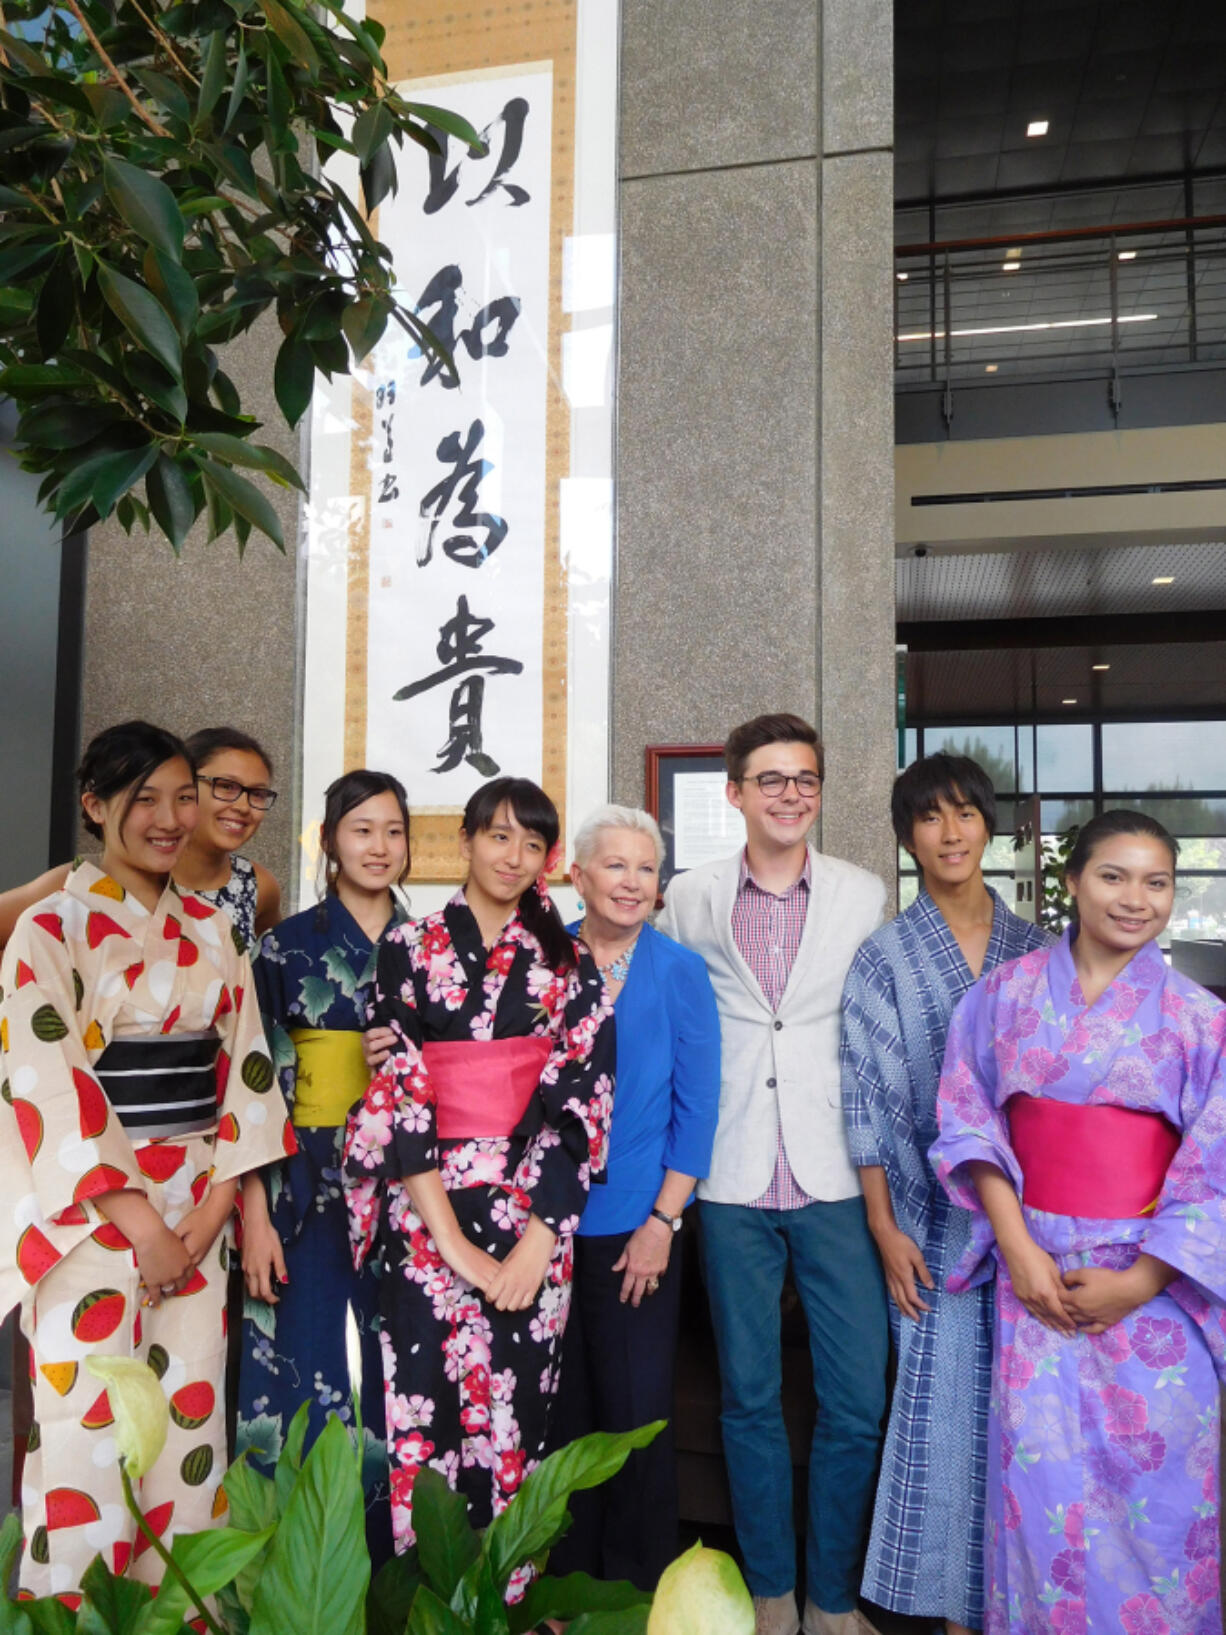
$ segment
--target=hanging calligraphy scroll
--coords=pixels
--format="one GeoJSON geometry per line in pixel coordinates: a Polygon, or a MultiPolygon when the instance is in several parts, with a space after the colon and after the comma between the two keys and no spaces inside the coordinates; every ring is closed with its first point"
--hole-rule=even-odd
{"type": "Polygon", "coordinates": [[[483,136],[482,156],[439,131],[440,154],[411,149],[399,159],[399,192],[382,203],[373,227],[391,251],[400,298],[430,324],[455,360],[455,372],[394,325],[351,378],[318,383],[312,414],[302,667],[303,896],[314,878],[311,837],[327,781],[360,764],[396,773],[410,794],[415,910],[434,905],[416,882],[456,880],[458,815],[473,789],[501,771],[542,782],[566,818],[607,797],[608,590],[612,543],[612,350],[615,267],[616,4],[611,0],[537,0],[533,5],[446,14],[422,0],[385,0],[379,9],[391,77],[403,95],[461,113],[483,136]]]}

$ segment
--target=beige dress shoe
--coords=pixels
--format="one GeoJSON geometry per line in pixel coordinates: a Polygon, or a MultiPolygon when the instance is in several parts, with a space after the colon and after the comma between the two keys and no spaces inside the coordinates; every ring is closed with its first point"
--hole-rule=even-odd
{"type": "Polygon", "coordinates": [[[800,1625],[794,1593],[774,1597],[754,1597],[755,1625],[755,1635],[800,1635],[800,1625]]]}
{"type": "Polygon", "coordinates": [[[858,1608],[838,1613],[828,1613],[817,1607],[811,1600],[806,1600],[801,1635],[881,1635],[858,1608]]]}

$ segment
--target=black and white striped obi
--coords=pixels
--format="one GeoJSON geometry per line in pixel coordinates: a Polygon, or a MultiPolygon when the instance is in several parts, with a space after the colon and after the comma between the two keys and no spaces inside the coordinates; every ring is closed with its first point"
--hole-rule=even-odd
{"type": "Polygon", "coordinates": [[[112,1040],[92,1066],[124,1130],[134,1139],[176,1137],[208,1131],[218,1122],[217,1060],[220,1042],[216,1032],[124,1037],[112,1040]]]}

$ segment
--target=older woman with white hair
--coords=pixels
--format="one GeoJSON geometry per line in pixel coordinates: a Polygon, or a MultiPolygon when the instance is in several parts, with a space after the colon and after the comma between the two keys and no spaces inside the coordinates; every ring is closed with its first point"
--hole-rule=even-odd
{"type": "MultiPolygon", "coordinates": [[[[713,991],[702,958],[648,926],[657,898],[663,846],[655,820],[644,811],[608,804],[588,815],[576,837],[571,877],[583,901],[583,918],[570,928],[591,951],[615,1006],[617,1037],[616,1087],[605,1185],[592,1187],[576,1236],[572,1304],[562,1355],[560,1398],[555,1416],[557,1444],[587,1432],[625,1430],[659,1418],[671,1421],[680,1301],[680,1264],[672,1246],[696,1180],[708,1172],[717,1118],[720,1076],[719,1023],[713,991]]],[[[674,1445],[670,1429],[633,1457],[614,1481],[570,1501],[576,1525],[551,1555],[550,1572],[581,1570],[651,1588],[677,1548],[677,1501],[674,1445]]]]}

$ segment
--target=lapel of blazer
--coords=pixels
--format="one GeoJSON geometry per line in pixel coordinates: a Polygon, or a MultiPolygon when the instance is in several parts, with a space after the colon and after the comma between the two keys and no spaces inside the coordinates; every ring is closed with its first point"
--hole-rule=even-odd
{"type": "Polygon", "coordinates": [[[809,846],[810,872],[810,894],[801,941],[779,1006],[780,1012],[804,983],[811,967],[820,954],[825,928],[830,915],[832,894],[825,876],[824,861],[821,855],[813,846],[809,846]]]}
{"type": "Polygon", "coordinates": [[[738,851],[712,880],[711,895],[711,907],[715,922],[715,929],[728,962],[741,981],[751,999],[769,1014],[773,1013],[757,979],[737,946],[732,931],[731,917],[740,881],[742,853],[738,851]]]}

